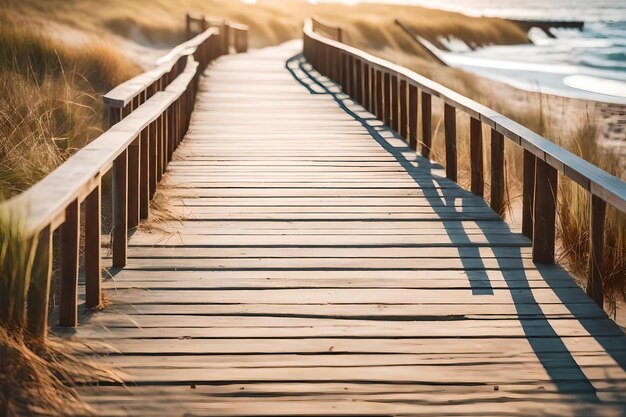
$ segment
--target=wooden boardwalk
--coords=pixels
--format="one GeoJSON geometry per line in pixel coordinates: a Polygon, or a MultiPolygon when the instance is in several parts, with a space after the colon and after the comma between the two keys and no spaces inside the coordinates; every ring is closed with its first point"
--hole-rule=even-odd
{"type": "Polygon", "coordinates": [[[203,76],[189,133],[177,151],[161,186],[170,206],[185,219],[158,224],[153,230],[135,232],[129,242],[129,265],[105,283],[106,310],[83,317],[75,335],[97,352],[116,351],[93,359],[119,371],[127,386],[108,385],[81,387],[80,392],[99,414],[158,416],[207,415],[474,415],[478,416],[625,415],[626,345],[624,335],[559,267],[536,267],[530,259],[530,241],[512,230],[481,200],[445,178],[441,168],[418,156],[371,115],[339,93],[325,78],[317,78],[296,55],[301,47],[298,42],[218,59],[203,76]]]}

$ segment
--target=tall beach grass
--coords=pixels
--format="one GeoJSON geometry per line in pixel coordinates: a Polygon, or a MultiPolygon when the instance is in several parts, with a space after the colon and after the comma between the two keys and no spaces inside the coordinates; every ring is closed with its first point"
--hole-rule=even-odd
{"type": "Polygon", "coordinates": [[[100,94],[128,78],[138,70],[136,66],[113,49],[101,44],[87,44],[79,46],[69,46],[45,36],[36,29],[21,28],[10,23],[0,22],[0,199],[15,195],[41,179],[55,168],[76,149],[81,147],[102,132],[104,125],[103,109],[100,94]]]}

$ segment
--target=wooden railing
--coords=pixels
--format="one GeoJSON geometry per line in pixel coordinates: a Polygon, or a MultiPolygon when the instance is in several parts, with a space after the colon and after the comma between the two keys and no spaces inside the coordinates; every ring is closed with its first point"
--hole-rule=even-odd
{"type": "Polygon", "coordinates": [[[81,211],[84,212],[83,242],[86,307],[91,308],[101,305],[101,272],[102,182],[105,174],[112,170],[111,200],[112,204],[112,267],[120,268],[126,265],[128,231],[148,216],[149,203],[173,153],[186,133],[197,90],[197,80],[210,61],[222,54],[222,40],[218,30],[211,28],[175,48],[159,62],[158,66],[120,85],[103,97],[108,109],[111,127],[99,137],[78,151],[57,169],[25,192],[0,205],[0,215],[23,222],[27,237],[36,247],[27,298],[27,330],[32,337],[45,339],[47,331],[48,311],[53,253],[59,253],[60,274],[59,303],[59,325],[64,326],[75,326],[77,322],[77,295],[81,233],[81,211]],[[53,251],[53,232],[60,228],[59,251],[53,251]]]}
{"type": "Polygon", "coordinates": [[[330,25],[322,22],[317,18],[313,18],[309,21],[311,21],[311,28],[313,32],[321,34],[331,38],[332,39],[339,42],[342,42],[342,31],[341,27],[335,26],[330,25]]]}
{"type": "Polygon", "coordinates": [[[229,22],[225,20],[209,19],[202,15],[197,16],[186,14],[186,38],[190,39],[197,34],[202,32],[211,27],[218,28],[222,36],[224,54],[227,54],[230,47],[232,45],[237,53],[242,53],[247,51],[248,47],[248,38],[249,28],[245,25],[229,22]]]}
{"type": "Polygon", "coordinates": [[[524,149],[522,233],[532,240],[532,260],[538,263],[554,263],[558,172],[574,181],[591,194],[590,254],[587,292],[598,305],[603,306],[602,267],[606,205],[610,204],[622,213],[626,212],[626,183],[578,157],[525,127],[486,107],[412,71],[316,33],[319,24],[309,19],[304,26],[304,56],[320,72],[338,83],[345,92],[406,139],[411,148],[417,150],[419,132],[421,131],[421,154],[429,158],[432,142],[432,96],[437,97],[444,102],[445,171],[448,178],[457,181],[457,137],[456,120],[458,111],[467,114],[470,120],[471,191],[482,197],[484,192],[482,123],[491,127],[491,207],[502,215],[505,202],[504,137],[524,149]],[[418,126],[418,111],[422,114],[422,124],[418,126]]]}

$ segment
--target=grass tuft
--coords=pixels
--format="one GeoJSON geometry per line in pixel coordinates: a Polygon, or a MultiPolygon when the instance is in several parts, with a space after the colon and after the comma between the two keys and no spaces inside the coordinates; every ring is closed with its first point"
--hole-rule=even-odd
{"type": "Polygon", "coordinates": [[[101,133],[105,124],[103,107],[99,94],[106,91],[134,74],[138,69],[113,49],[100,44],[86,44],[78,46],[70,46],[51,40],[35,30],[28,30],[0,22],[0,199],[11,197],[40,180],[66,159],[74,150],[83,146],[101,133]]]}

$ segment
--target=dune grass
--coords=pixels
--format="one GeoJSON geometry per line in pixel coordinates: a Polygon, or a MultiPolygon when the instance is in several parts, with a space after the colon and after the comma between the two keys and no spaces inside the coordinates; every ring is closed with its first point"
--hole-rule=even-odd
{"type": "Polygon", "coordinates": [[[15,195],[41,179],[55,168],[76,149],[81,147],[103,131],[104,119],[100,95],[138,71],[137,67],[113,49],[102,44],[88,44],[77,46],[70,46],[51,39],[35,29],[22,28],[10,23],[0,22],[0,199],[15,195]]]}
{"type": "Polygon", "coordinates": [[[93,411],[82,401],[75,388],[77,383],[89,383],[94,377],[101,381],[120,383],[121,381],[115,372],[100,365],[82,355],[84,347],[81,343],[65,338],[49,337],[45,342],[41,339],[30,336],[26,329],[26,313],[29,307],[27,301],[33,269],[33,259],[39,242],[26,234],[22,221],[18,218],[3,213],[0,217],[0,416],[12,417],[53,416],[79,416],[94,415],[93,411]]]}
{"type": "Polygon", "coordinates": [[[515,25],[498,18],[475,18],[456,13],[418,7],[365,4],[352,5],[327,3],[313,4],[303,0],[260,0],[255,4],[246,4],[240,1],[222,0],[182,0],[174,2],[167,0],[136,0],[132,2],[121,0],[111,0],[104,2],[89,0],[68,3],[62,0],[8,0],[14,13],[33,22],[53,21],[88,33],[115,34],[132,39],[140,43],[148,41],[160,45],[173,45],[183,37],[184,12],[191,12],[218,19],[226,19],[249,25],[251,32],[251,46],[256,47],[274,44],[299,37],[304,18],[315,15],[330,21],[339,21],[344,26],[350,42],[364,42],[368,44],[385,41],[386,45],[413,47],[399,36],[401,30],[392,24],[394,19],[401,16],[410,26],[418,28],[421,35],[437,44],[441,36],[455,37],[475,46],[491,43],[510,44],[528,41],[527,35],[515,25]]]}
{"type": "Polygon", "coordinates": [[[0,220],[0,416],[52,415],[62,412],[66,403],[72,409],[79,403],[78,397],[53,373],[54,361],[48,361],[52,357],[45,352],[46,348],[38,344],[29,343],[25,330],[25,316],[27,305],[26,300],[30,282],[30,272],[32,265],[32,257],[36,248],[36,242],[32,242],[25,234],[20,221],[2,216],[0,220]]]}

